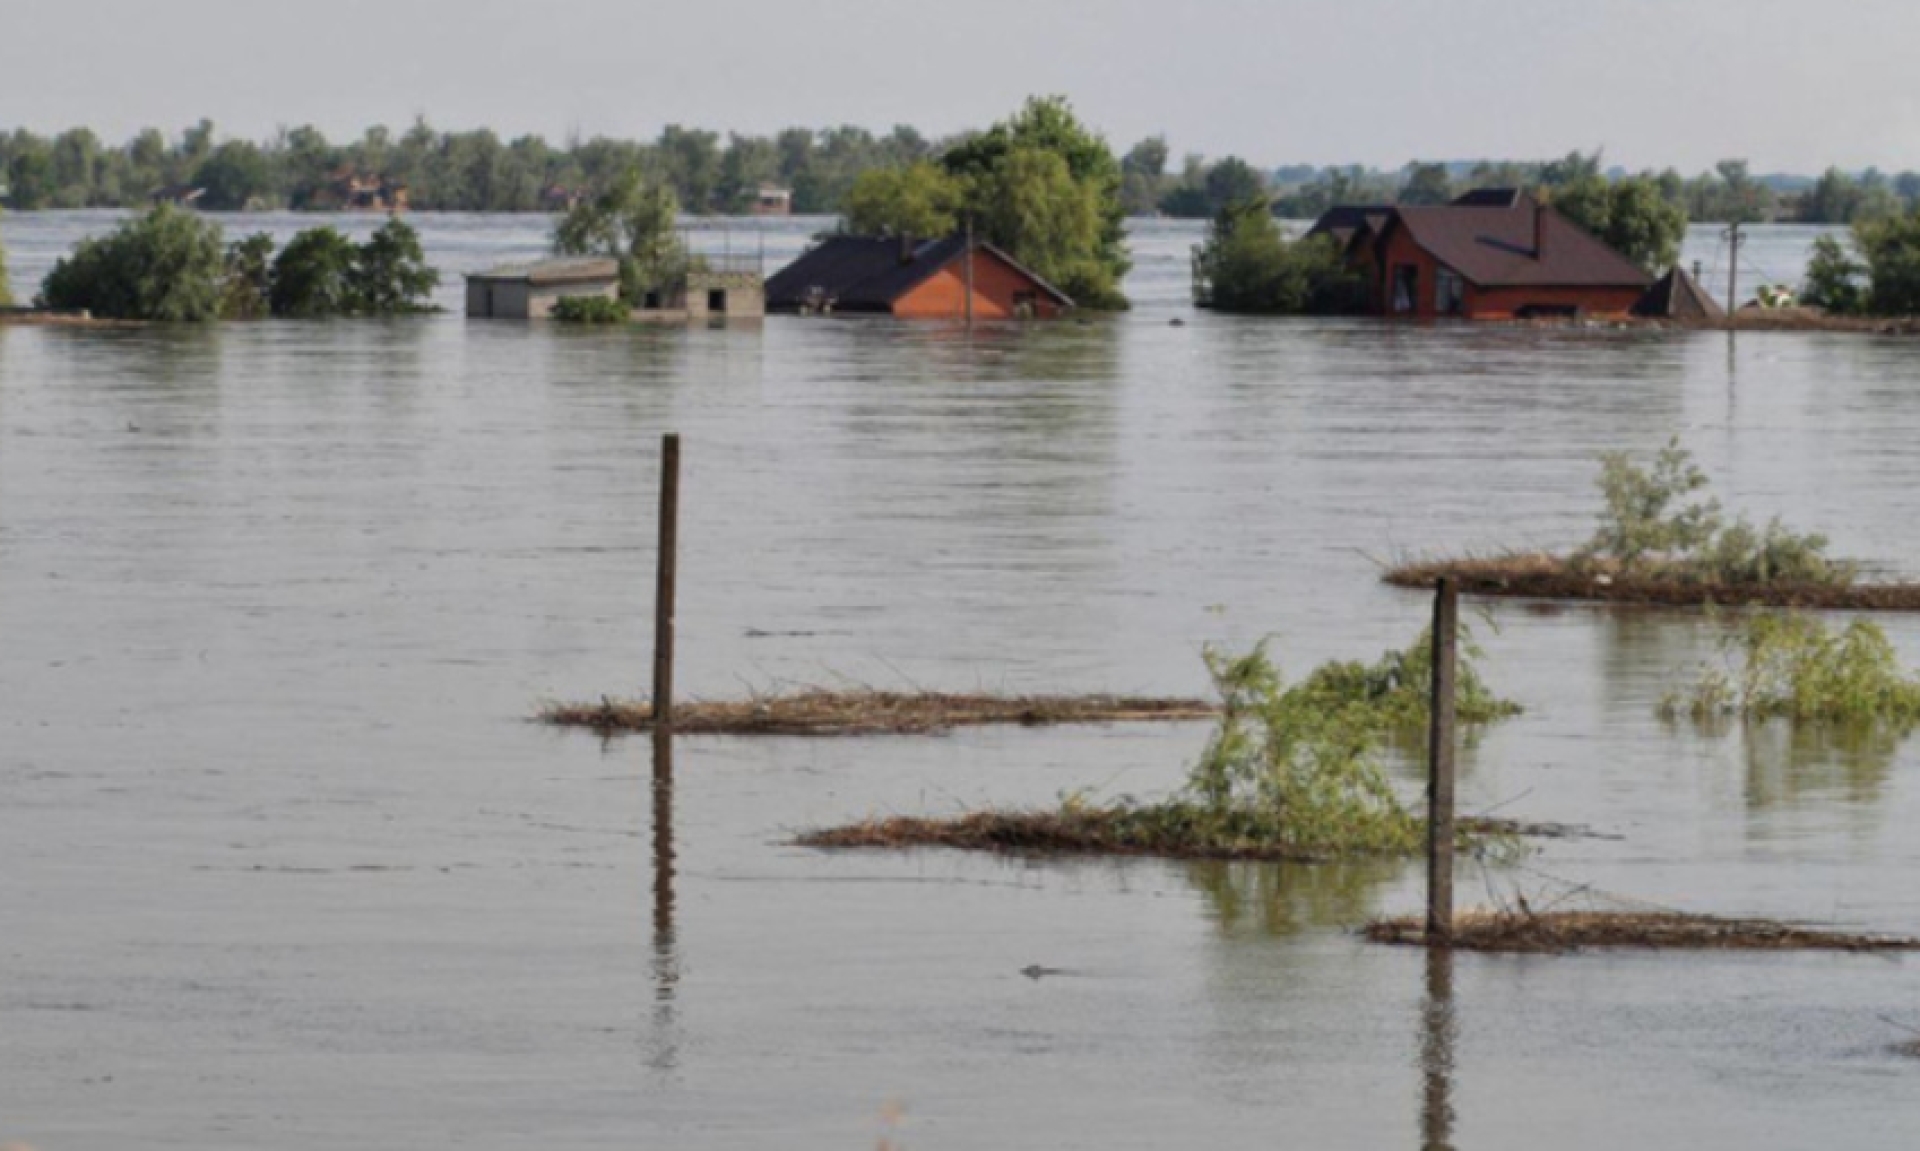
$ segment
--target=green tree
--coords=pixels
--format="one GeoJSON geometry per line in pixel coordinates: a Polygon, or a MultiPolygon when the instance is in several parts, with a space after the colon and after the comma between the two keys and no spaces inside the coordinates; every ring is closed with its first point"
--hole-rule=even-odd
{"type": "Polygon", "coordinates": [[[1332,237],[1320,236],[1288,243],[1263,196],[1223,208],[1210,225],[1206,240],[1194,249],[1193,262],[1195,303],[1222,311],[1281,314],[1337,314],[1358,311],[1364,302],[1364,279],[1350,267],[1332,237]]]}
{"type": "Polygon", "coordinates": [[[1814,242],[1801,295],[1804,302],[1833,314],[1850,315],[1865,312],[1868,302],[1865,284],[1868,268],[1849,249],[1833,236],[1821,236],[1814,242]]]}
{"type": "Polygon", "coordinates": [[[53,206],[59,191],[51,147],[46,140],[26,131],[15,131],[10,143],[6,180],[10,205],[16,209],[30,211],[53,206]]]}
{"type": "Polygon", "coordinates": [[[192,182],[205,190],[201,206],[211,210],[242,210],[257,201],[264,201],[272,195],[273,173],[266,157],[256,145],[242,141],[229,141],[218,146],[199,167],[192,182]]]}
{"type": "Polygon", "coordinates": [[[41,294],[42,305],[61,310],[85,309],[101,317],[163,321],[203,321],[219,317],[226,261],[220,227],[170,205],[160,205],[141,217],[126,222],[109,235],[83,240],[69,256],[59,261],[44,282],[41,294]]]}
{"type": "Polygon", "coordinates": [[[1867,309],[1875,314],[1885,316],[1920,316],[1920,209],[1903,214],[1860,221],[1854,225],[1854,242],[1866,263],[1870,282],[1867,309]]]}
{"type": "Polygon", "coordinates": [[[1642,175],[1609,182],[1601,177],[1588,177],[1563,186],[1552,193],[1552,205],[1569,219],[1647,271],[1657,273],[1672,266],[1677,259],[1687,226],[1686,212],[1666,198],[1656,178],[1642,175]]]}
{"type": "Polygon", "coordinates": [[[1122,202],[1128,216],[1142,216],[1154,214],[1165,191],[1166,167],[1170,155],[1166,137],[1157,135],[1143,140],[1134,146],[1122,160],[1122,202]]]}
{"type": "Polygon", "coordinates": [[[961,183],[936,164],[924,161],[904,167],[871,169],[858,176],[846,197],[844,212],[848,231],[858,234],[930,238],[951,235],[959,226],[959,217],[965,198],[961,183]]]}
{"type": "Polygon", "coordinates": [[[357,314],[383,316],[413,313],[431,310],[426,302],[439,282],[439,273],[427,265],[417,231],[398,216],[392,216],[365,242],[357,246],[348,279],[352,310],[357,314]]]}
{"type": "Polygon", "coordinates": [[[353,278],[357,252],[354,244],[344,235],[330,226],[303,230],[290,241],[274,262],[269,300],[274,316],[294,318],[324,318],[352,314],[356,309],[353,278]]]}
{"type": "Polygon", "coordinates": [[[696,214],[706,214],[714,209],[722,174],[722,160],[716,132],[688,129],[678,125],[669,125],[661,134],[657,146],[667,179],[678,193],[680,203],[696,214]]]}
{"type": "Polygon", "coordinates": [[[1122,308],[1127,304],[1119,285],[1132,264],[1127,252],[1120,165],[1103,138],[1083,126],[1063,97],[1033,98],[1014,116],[948,150],[942,161],[950,173],[968,182],[972,211],[988,238],[1050,280],[1086,307],[1122,308]],[[1031,225],[1041,216],[1077,223],[1092,215],[1091,234],[1045,235],[1031,225]],[[1061,161],[1056,167],[1034,158],[1043,153],[1061,161]]]}
{"type": "Polygon", "coordinates": [[[678,204],[671,187],[645,179],[637,167],[631,167],[600,193],[581,202],[556,223],[552,244],[557,255],[604,256],[619,261],[622,298],[635,305],[643,303],[648,293],[668,289],[685,276],[687,257],[677,232],[678,204]]]}
{"type": "Polygon", "coordinates": [[[255,233],[230,246],[226,252],[220,315],[224,319],[247,320],[264,318],[269,314],[274,247],[274,241],[268,233],[255,233]]]}
{"type": "Polygon", "coordinates": [[[1437,163],[1416,163],[1409,168],[1407,178],[1400,191],[1398,199],[1400,203],[1416,205],[1432,205],[1448,203],[1453,197],[1452,181],[1446,165],[1437,163]]]}

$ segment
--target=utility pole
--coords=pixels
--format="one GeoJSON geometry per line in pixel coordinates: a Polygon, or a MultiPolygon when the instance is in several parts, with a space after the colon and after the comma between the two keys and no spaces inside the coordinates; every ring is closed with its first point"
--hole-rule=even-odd
{"type": "Polygon", "coordinates": [[[1731,224],[1725,235],[1729,243],[1729,276],[1726,308],[1729,321],[1734,320],[1737,298],[1739,253],[1744,241],[1740,233],[1741,223],[1737,217],[1731,224]]]}

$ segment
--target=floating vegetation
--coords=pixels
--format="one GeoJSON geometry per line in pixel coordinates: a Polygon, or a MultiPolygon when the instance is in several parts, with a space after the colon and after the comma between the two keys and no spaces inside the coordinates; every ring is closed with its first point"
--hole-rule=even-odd
{"type": "Polygon", "coordinates": [[[1671,605],[1709,604],[1871,610],[1920,610],[1920,583],[1861,583],[1858,564],[1828,558],[1826,537],[1789,530],[1777,518],[1758,528],[1743,516],[1727,520],[1717,500],[1704,496],[1706,477],[1675,439],[1659,452],[1650,468],[1639,467],[1624,453],[1605,453],[1598,484],[1604,501],[1597,532],[1586,544],[1569,555],[1529,552],[1405,561],[1389,569],[1383,579],[1396,586],[1430,588],[1440,576],[1456,578],[1466,594],[1671,605]]]}
{"type": "MultiPolygon", "coordinates": [[[[1107,695],[1065,696],[1006,696],[985,694],[905,693],[868,690],[832,691],[817,689],[788,694],[760,696],[740,701],[689,701],[674,705],[673,729],[682,734],[837,736],[940,733],[967,726],[996,725],[1046,726],[1072,724],[1193,721],[1213,718],[1220,709],[1201,700],[1107,695]]],[[[547,724],[589,728],[605,736],[650,731],[655,727],[651,703],[603,698],[598,704],[558,704],[545,707],[537,718],[547,724]]]]}
{"type": "MultiPolygon", "coordinates": [[[[1792,951],[1801,950],[1872,952],[1920,950],[1920,939],[1840,932],[1762,919],[1735,919],[1668,911],[1547,911],[1501,908],[1473,910],[1455,914],[1453,931],[1446,945],[1457,951],[1560,954],[1589,949],[1792,951]]],[[[1423,915],[1374,921],[1364,931],[1373,942],[1406,946],[1429,946],[1423,915]]]]}
{"type": "Polygon", "coordinates": [[[1807,615],[1770,612],[1753,615],[1726,646],[1739,660],[1722,667],[1707,666],[1689,689],[1669,695],[1661,704],[1661,713],[1670,719],[1685,715],[1701,722],[1730,717],[1753,720],[1783,719],[1796,723],[1862,727],[1885,726],[1904,733],[1920,723],[1920,681],[1904,669],[1881,627],[1861,619],[1838,631],[1807,615]]]}
{"type": "MultiPolygon", "coordinates": [[[[1426,703],[1410,670],[1423,666],[1413,651],[1390,653],[1377,664],[1327,664],[1296,685],[1287,685],[1262,644],[1240,657],[1209,650],[1205,658],[1220,700],[1218,725],[1180,793],[1153,805],[1125,799],[1110,805],[1092,805],[1081,796],[1068,797],[1057,811],[982,812],[949,819],[892,818],[809,834],[798,842],[819,847],[945,846],[980,850],[1152,855],[1182,858],[1305,860],[1418,854],[1424,842],[1425,821],[1398,798],[1378,757],[1383,738],[1393,729],[1425,719],[1426,703]]],[[[1486,722],[1518,713],[1518,706],[1491,695],[1473,669],[1471,653],[1462,653],[1459,683],[1476,685],[1473,707],[1460,709],[1463,722],[1486,722]]],[[[1506,829],[1462,821],[1462,846],[1473,851],[1500,851],[1512,842],[1506,829]]]]}

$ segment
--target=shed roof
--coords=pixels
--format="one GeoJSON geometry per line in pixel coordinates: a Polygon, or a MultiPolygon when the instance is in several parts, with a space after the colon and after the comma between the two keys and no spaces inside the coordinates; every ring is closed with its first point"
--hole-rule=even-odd
{"type": "Polygon", "coordinates": [[[1676,266],[1652,286],[1633,307],[1633,314],[1644,317],[1705,320],[1725,319],[1725,310],[1687,270],[1676,266]]]}
{"type": "MultiPolygon", "coordinates": [[[[967,241],[959,236],[920,241],[868,236],[835,235],[826,237],[766,282],[767,306],[797,308],[823,298],[839,311],[888,311],[896,301],[965,253],[967,241]]],[[[1001,250],[986,242],[976,242],[975,249],[1005,263],[1063,306],[1072,306],[1072,300],[1001,250]]]]}
{"type": "Polygon", "coordinates": [[[1427,206],[1404,206],[1394,209],[1394,222],[1406,228],[1414,243],[1479,287],[1649,287],[1653,279],[1643,269],[1526,192],[1513,192],[1502,196],[1474,192],[1472,202],[1427,206]]]}
{"type": "Polygon", "coordinates": [[[467,279],[518,282],[540,285],[609,281],[619,279],[618,261],[609,258],[574,257],[535,261],[501,266],[469,275],[467,279]]]}

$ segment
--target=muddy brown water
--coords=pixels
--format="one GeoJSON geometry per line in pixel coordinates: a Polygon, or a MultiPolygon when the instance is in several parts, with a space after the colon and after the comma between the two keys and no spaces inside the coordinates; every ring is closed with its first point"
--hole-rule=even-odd
{"type": "MultiPolygon", "coordinates": [[[[1405,643],[1425,620],[1425,599],[1378,584],[1376,561],[1400,550],[1569,545],[1589,529],[1594,452],[1685,437],[1732,506],[1829,531],[1837,552],[1920,574],[1920,342],[1842,336],[1419,329],[1195,316],[1182,305],[1189,227],[1150,224],[1138,234],[1137,312],[1112,322],[979,330],[775,319],[758,328],[577,333],[456,319],[130,331],[0,330],[0,1137],[41,1148],[434,1146],[909,1147],[1874,1147],[1902,1145],[1920,1119],[1920,1082],[1883,1015],[1920,1028],[1920,967],[1910,960],[1826,955],[1427,957],[1360,942],[1351,925],[1419,907],[1418,864],[1315,868],[814,852],[783,846],[795,829],[868,816],[1167,790],[1201,748],[1206,727],[972,731],[936,739],[680,741],[671,791],[656,785],[652,740],[599,741],[523,722],[538,701],[645,688],[657,436],[685,438],[680,681],[694,695],[794,684],[1187,694],[1205,689],[1198,648],[1271,636],[1289,669],[1405,643]]],[[[1698,911],[1824,920],[1893,933],[1920,929],[1920,755],[1912,743],[1704,734],[1656,720],[1653,707],[1725,626],[1697,615],[1499,603],[1477,627],[1491,681],[1530,709],[1463,754],[1462,807],[1586,825],[1622,838],[1550,840],[1523,868],[1462,874],[1461,895],[1571,881],[1698,911]]],[[[436,259],[467,270],[539,245],[538,222],[421,218],[436,259]]],[[[8,216],[4,226],[18,279],[99,218],[8,216]]],[[[1920,663],[1920,623],[1883,620],[1906,656],[1920,663]]],[[[768,241],[790,253],[807,233],[799,222],[768,241]]]]}

